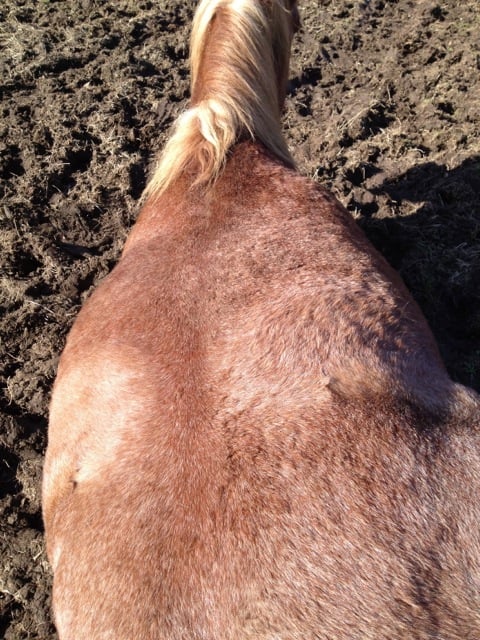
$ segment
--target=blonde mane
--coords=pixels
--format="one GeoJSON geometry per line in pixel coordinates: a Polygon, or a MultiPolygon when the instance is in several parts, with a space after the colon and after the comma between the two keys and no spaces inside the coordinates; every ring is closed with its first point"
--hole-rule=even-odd
{"type": "Polygon", "coordinates": [[[190,52],[192,106],[178,118],[173,133],[164,150],[157,168],[145,191],[145,196],[158,196],[186,170],[192,171],[193,185],[212,183],[223,169],[229,149],[242,137],[257,140],[287,165],[293,167],[294,163],[282,134],[280,123],[281,95],[283,88],[278,86],[288,69],[291,34],[291,17],[287,0],[202,0],[196,12],[193,23],[190,52]],[[218,24],[214,41],[209,39],[217,20],[218,24]]]}

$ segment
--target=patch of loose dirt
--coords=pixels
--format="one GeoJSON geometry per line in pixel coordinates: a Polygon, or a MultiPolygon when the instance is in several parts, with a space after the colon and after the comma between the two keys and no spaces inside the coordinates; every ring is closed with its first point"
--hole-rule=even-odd
{"type": "MultiPolygon", "coordinates": [[[[4,0],[0,9],[0,310],[0,413],[0,636],[12,640],[56,638],[49,616],[50,575],[43,548],[39,490],[43,452],[46,444],[47,406],[58,357],[67,332],[83,300],[113,266],[132,222],[151,162],[163,144],[171,124],[188,100],[188,32],[195,3],[182,1],[4,0]]],[[[285,122],[287,138],[300,169],[331,188],[402,276],[423,309],[437,338],[453,378],[480,389],[480,42],[480,15],[476,0],[462,2],[419,0],[362,1],[305,0],[301,5],[304,27],[295,44],[285,122]]]]}

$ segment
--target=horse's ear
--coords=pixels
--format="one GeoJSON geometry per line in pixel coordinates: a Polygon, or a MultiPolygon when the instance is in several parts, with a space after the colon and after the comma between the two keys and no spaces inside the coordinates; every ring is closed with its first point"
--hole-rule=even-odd
{"type": "Polygon", "coordinates": [[[299,11],[297,2],[294,0],[292,3],[290,10],[291,14],[292,22],[293,33],[295,34],[301,29],[302,25],[299,11]]]}

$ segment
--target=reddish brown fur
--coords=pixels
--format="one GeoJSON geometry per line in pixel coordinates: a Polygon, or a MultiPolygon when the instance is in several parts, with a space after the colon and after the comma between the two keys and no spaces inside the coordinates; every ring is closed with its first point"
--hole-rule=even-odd
{"type": "Polygon", "coordinates": [[[254,142],[237,144],[222,175],[211,189],[191,191],[187,175],[154,202],[147,202],[116,268],[87,302],[72,329],[60,365],[53,397],[44,486],[44,512],[49,556],[55,572],[53,602],[61,640],[294,640],[407,639],[478,640],[480,636],[480,478],[479,401],[474,393],[449,381],[425,319],[399,279],[330,194],[279,163],[254,142]]]}

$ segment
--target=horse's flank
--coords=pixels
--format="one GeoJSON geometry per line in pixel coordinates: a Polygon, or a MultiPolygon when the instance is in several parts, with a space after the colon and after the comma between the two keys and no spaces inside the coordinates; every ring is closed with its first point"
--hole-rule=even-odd
{"type": "Polygon", "coordinates": [[[288,166],[293,167],[294,163],[282,134],[280,123],[280,113],[284,96],[278,91],[287,81],[282,75],[287,71],[292,28],[291,14],[287,0],[272,0],[269,12],[264,9],[266,4],[253,0],[215,0],[208,3],[201,3],[194,19],[191,41],[191,75],[192,95],[191,106],[177,121],[173,134],[166,146],[159,163],[145,191],[144,198],[157,198],[183,173],[190,172],[193,185],[212,184],[225,166],[228,153],[234,144],[242,138],[249,138],[261,142],[267,149],[288,166]]]}

